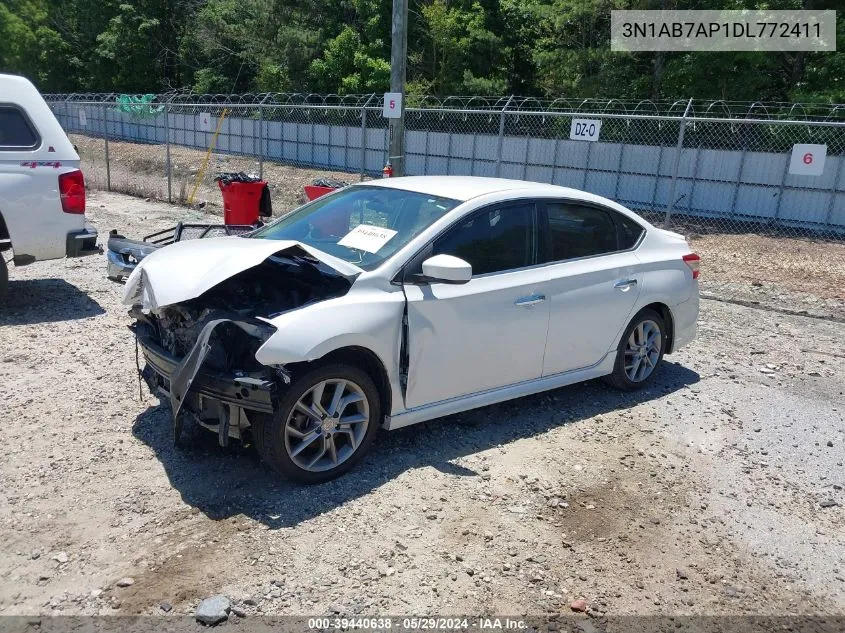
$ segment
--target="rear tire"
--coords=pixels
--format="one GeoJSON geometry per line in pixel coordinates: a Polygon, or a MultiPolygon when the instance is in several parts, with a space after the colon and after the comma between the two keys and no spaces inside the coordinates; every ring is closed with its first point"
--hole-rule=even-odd
{"type": "Polygon", "coordinates": [[[259,455],[275,470],[289,479],[306,484],[322,483],[340,476],[355,466],[364,456],[370,447],[381,423],[380,400],[378,390],[369,375],[360,368],[344,363],[333,363],[315,367],[286,386],[273,415],[254,416],[251,422],[253,438],[259,455]]]}
{"type": "Polygon", "coordinates": [[[667,341],[666,327],[663,318],[656,312],[650,309],[644,309],[635,316],[626,329],[617,347],[617,353],[613,373],[606,377],[604,381],[621,390],[630,391],[642,388],[651,382],[657,372],[665,352],[667,341]]]}
{"type": "Polygon", "coordinates": [[[0,252],[0,305],[4,304],[8,291],[8,269],[2,252],[0,252]]]}

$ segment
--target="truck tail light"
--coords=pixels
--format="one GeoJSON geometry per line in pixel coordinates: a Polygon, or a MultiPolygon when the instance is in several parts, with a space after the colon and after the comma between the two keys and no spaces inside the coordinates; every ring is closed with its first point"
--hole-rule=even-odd
{"type": "Polygon", "coordinates": [[[700,270],[700,256],[694,253],[689,253],[691,254],[684,255],[682,259],[692,272],[693,280],[698,279],[700,270]]]}
{"type": "Polygon", "coordinates": [[[86,198],[84,179],[82,172],[78,170],[68,172],[58,175],[59,191],[63,212],[73,214],[84,214],[86,198]]]}

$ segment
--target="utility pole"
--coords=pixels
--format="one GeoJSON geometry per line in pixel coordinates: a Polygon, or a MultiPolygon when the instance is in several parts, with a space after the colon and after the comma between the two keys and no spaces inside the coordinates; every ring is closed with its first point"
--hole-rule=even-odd
{"type": "Polygon", "coordinates": [[[389,160],[393,167],[394,176],[404,176],[404,121],[405,101],[404,97],[406,76],[408,11],[408,0],[393,0],[391,62],[390,92],[402,93],[400,118],[389,118],[390,141],[389,160]]]}

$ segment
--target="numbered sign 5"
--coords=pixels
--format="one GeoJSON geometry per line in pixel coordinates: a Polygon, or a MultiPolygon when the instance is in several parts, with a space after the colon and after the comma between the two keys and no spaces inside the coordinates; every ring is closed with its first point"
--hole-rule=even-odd
{"type": "Polygon", "coordinates": [[[573,119],[571,123],[570,136],[570,140],[593,141],[598,141],[601,127],[601,120],[581,119],[573,119]]]}
{"type": "Polygon", "coordinates": [[[212,132],[212,117],[211,113],[207,112],[201,112],[198,116],[198,124],[197,129],[201,131],[208,132],[212,132]]]}
{"type": "Polygon", "coordinates": [[[401,118],[402,106],[402,93],[396,92],[389,92],[384,94],[383,117],[388,118],[401,118]]]}

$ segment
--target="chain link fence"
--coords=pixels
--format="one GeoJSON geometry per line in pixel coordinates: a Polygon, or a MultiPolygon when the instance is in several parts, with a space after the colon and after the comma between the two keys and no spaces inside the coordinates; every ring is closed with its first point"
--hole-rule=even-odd
{"type": "MultiPolygon", "coordinates": [[[[409,98],[405,113],[405,174],[494,176],[551,183],[581,189],[619,201],[653,223],[683,233],[705,258],[704,287],[733,295],[765,292],[768,283],[779,292],[812,293],[822,301],[842,301],[845,284],[845,106],[680,101],[553,100],[513,97],[409,98]]],[[[379,176],[388,159],[389,132],[381,95],[174,95],[47,95],[47,101],[81,153],[91,186],[180,203],[221,204],[214,177],[217,172],[243,171],[261,175],[270,185],[277,214],[304,202],[303,187],[319,177],[349,182],[379,176]]]]}

